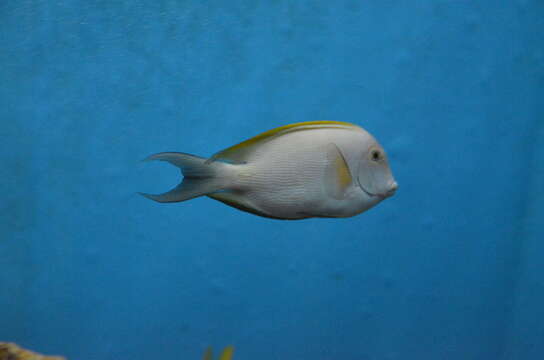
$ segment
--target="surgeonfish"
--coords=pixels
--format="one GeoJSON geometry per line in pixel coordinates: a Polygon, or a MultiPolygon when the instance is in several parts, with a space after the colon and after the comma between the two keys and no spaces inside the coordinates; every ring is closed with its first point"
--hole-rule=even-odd
{"type": "Polygon", "coordinates": [[[148,198],[161,203],[180,202],[204,195],[246,212],[269,218],[290,220],[317,217],[349,217],[362,213],[395,193],[398,186],[392,174],[385,151],[372,135],[359,126],[345,122],[329,121],[313,121],[291,124],[270,130],[219,152],[207,159],[185,153],[165,152],[149,156],[146,160],[166,161],[180,168],[184,177],[182,182],[170,191],[159,195],[141,194],[148,198]]]}

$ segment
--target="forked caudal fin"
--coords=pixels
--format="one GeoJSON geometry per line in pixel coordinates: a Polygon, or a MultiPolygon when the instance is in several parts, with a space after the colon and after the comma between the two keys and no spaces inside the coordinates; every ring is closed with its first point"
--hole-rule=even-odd
{"type": "Polygon", "coordinates": [[[207,159],[184,153],[168,152],[151,155],[143,161],[150,161],[154,160],[165,161],[175,166],[179,167],[184,177],[181,183],[171,190],[165,193],[156,195],[152,194],[140,193],[143,197],[162,203],[180,202],[211,193],[221,189],[221,180],[216,176],[222,163],[206,164],[207,159]]]}

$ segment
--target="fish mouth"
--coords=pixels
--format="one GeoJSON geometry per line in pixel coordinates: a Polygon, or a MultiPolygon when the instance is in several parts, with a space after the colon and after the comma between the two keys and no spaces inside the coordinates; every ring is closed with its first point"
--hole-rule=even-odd
{"type": "Polygon", "coordinates": [[[377,197],[383,200],[394,195],[399,185],[395,181],[391,186],[391,187],[387,192],[383,193],[373,193],[369,191],[363,186],[359,180],[359,178],[357,178],[358,184],[359,182],[359,187],[370,197],[377,197]]]}
{"type": "Polygon", "coordinates": [[[395,181],[393,181],[390,188],[386,194],[386,198],[387,197],[393,196],[396,192],[398,188],[398,183],[395,181]]]}

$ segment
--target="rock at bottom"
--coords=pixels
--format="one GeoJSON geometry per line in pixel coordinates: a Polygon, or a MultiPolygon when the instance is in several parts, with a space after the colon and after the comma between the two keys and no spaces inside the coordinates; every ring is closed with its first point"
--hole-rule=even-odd
{"type": "Polygon", "coordinates": [[[67,360],[63,357],[57,356],[46,356],[35,353],[21,348],[13,343],[6,343],[0,342],[0,360],[67,360]]]}

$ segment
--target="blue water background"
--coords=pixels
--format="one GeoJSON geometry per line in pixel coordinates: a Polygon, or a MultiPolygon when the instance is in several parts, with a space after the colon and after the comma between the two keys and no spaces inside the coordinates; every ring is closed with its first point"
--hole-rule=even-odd
{"type": "Polygon", "coordinates": [[[234,360],[255,359],[544,359],[544,18],[544,2],[539,0],[315,1],[153,1],[3,0],[0,11],[0,341],[13,341],[40,352],[62,354],[73,360],[144,359],[199,359],[205,347],[236,346],[234,360]],[[347,219],[318,219],[290,222],[259,218],[205,198],[179,204],[159,205],[136,195],[135,191],[164,192],[179,182],[179,170],[162,163],[142,164],[138,160],[158,151],[181,151],[207,156],[265,130],[288,123],[322,119],[346,121],[361,125],[374,134],[388,152],[400,188],[397,194],[363,215],[347,219]]]}

